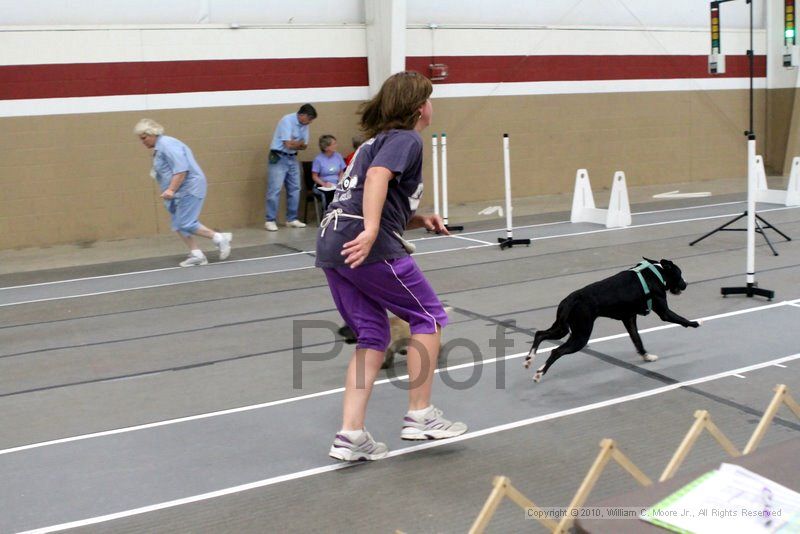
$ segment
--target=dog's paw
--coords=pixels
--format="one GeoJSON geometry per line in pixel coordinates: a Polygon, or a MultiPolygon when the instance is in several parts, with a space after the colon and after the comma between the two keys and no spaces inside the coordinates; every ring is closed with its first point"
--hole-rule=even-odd
{"type": "Polygon", "coordinates": [[[699,321],[694,321],[690,323],[690,326],[693,328],[697,328],[703,324],[703,321],[701,320],[697,320],[699,321]]]}
{"type": "Polygon", "coordinates": [[[526,369],[530,368],[533,362],[533,359],[531,358],[526,358],[523,364],[524,368],[526,369]]]}
{"type": "Polygon", "coordinates": [[[641,356],[645,362],[650,362],[657,361],[659,357],[656,355],[648,353],[645,354],[641,356]]]}
{"type": "Polygon", "coordinates": [[[543,372],[541,368],[535,372],[535,373],[533,377],[533,381],[537,383],[539,383],[541,380],[543,376],[543,372]]]}

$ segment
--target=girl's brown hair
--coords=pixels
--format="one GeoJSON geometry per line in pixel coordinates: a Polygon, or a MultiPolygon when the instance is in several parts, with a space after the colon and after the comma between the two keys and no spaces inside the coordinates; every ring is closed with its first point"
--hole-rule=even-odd
{"type": "Polygon", "coordinates": [[[390,76],[383,84],[379,92],[370,100],[364,103],[359,107],[358,112],[361,116],[361,128],[367,138],[373,137],[379,133],[391,129],[402,129],[409,130],[414,128],[420,116],[419,110],[430,96],[432,92],[432,85],[429,79],[417,72],[411,71],[403,71],[390,76]]]}

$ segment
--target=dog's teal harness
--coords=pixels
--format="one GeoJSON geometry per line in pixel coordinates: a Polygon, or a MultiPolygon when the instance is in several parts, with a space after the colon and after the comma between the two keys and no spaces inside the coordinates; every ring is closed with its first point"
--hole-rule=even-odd
{"type": "Polygon", "coordinates": [[[631,268],[630,270],[636,273],[643,288],[646,299],[647,308],[644,315],[647,315],[652,309],[652,301],[650,289],[641,272],[648,269],[652,271],[660,282],[666,287],[666,284],[661,274],[653,264],[646,260],[644,260],[635,267],[631,268]]]}

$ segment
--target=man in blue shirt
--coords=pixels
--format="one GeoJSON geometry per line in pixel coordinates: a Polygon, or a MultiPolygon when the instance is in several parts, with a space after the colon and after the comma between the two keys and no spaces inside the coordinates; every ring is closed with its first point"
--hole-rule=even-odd
{"type": "Polygon", "coordinates": [[[308,103],[301,106],[297,113],[290,113],[281,118],[276,128],[270,145],[265,213],[265,229],[269,231],[277,231],[276,218],[281,190],[285,183],[287,194],[286,211],[286,226],[296,228],[304,228],[305,224],[297,219],[300,193],[300,170],[297,158],[298,151],[305,150],[309,139],[309,125],[318,116],[314,107],[308,103]]]}
{"type": "Polygon", "coordinates": [[[143,119],[135,125],[134,131],[146,148],[153,149],[153,166],[150,175],[157,181],[163,202],[171,217],[171,229],[177,232],[190,251],[188,258],[180,263],[181,268],[208,264],[207,258],[197,245],[193,235],[197,235],[211,239],[220,251],[219,258],[224,261],[230,254],[232,234],[215,232],[199,222],[199,217],[207,191],[207,183],[205,175],[195,159],[189,147],[178,139],[164,135],[164,127],[150,119],[143,119]]]}

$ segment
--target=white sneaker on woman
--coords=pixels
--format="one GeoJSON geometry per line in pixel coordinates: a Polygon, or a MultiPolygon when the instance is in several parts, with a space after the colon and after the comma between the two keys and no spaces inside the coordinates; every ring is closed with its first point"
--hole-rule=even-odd
{"type": "Polygon", "coordinates": [[[401,433],[401,438],[405,440],[430,440],[451,438],[462,434],[467,431],[467,425],[462,422],[451,422],[443,417],[443,412],[432,405],[423,415],[416,417],[410,413],[406,414],[403,420],[403,427],[401,433]]]}
{"type": "Polygon", "coordinates": [[[219,243],[216,244],[220,252],[219,257],[220,260],[224,260],[228,258],[231,250],[232,233],[221,233],[221,238],[219,243]]]}
{"type": "Polygon", "coordinates": [[[192,255],[194,254],[190,254],[187,258],[178,265],[181,267],[187,267],[203,265],[207,265],[208,261],[205,255],[198,256],[192,255]]]}
{"type": "Polygon", "coordinates": [[[383,443],[375,441],[369,433],[364,430],[354,439],[349,438],[341,433],[337,433],[329,452],[329,456],[335,459],[346,461],[377,460],[386,457],[388,453],[388,447],[383,443]]]}

